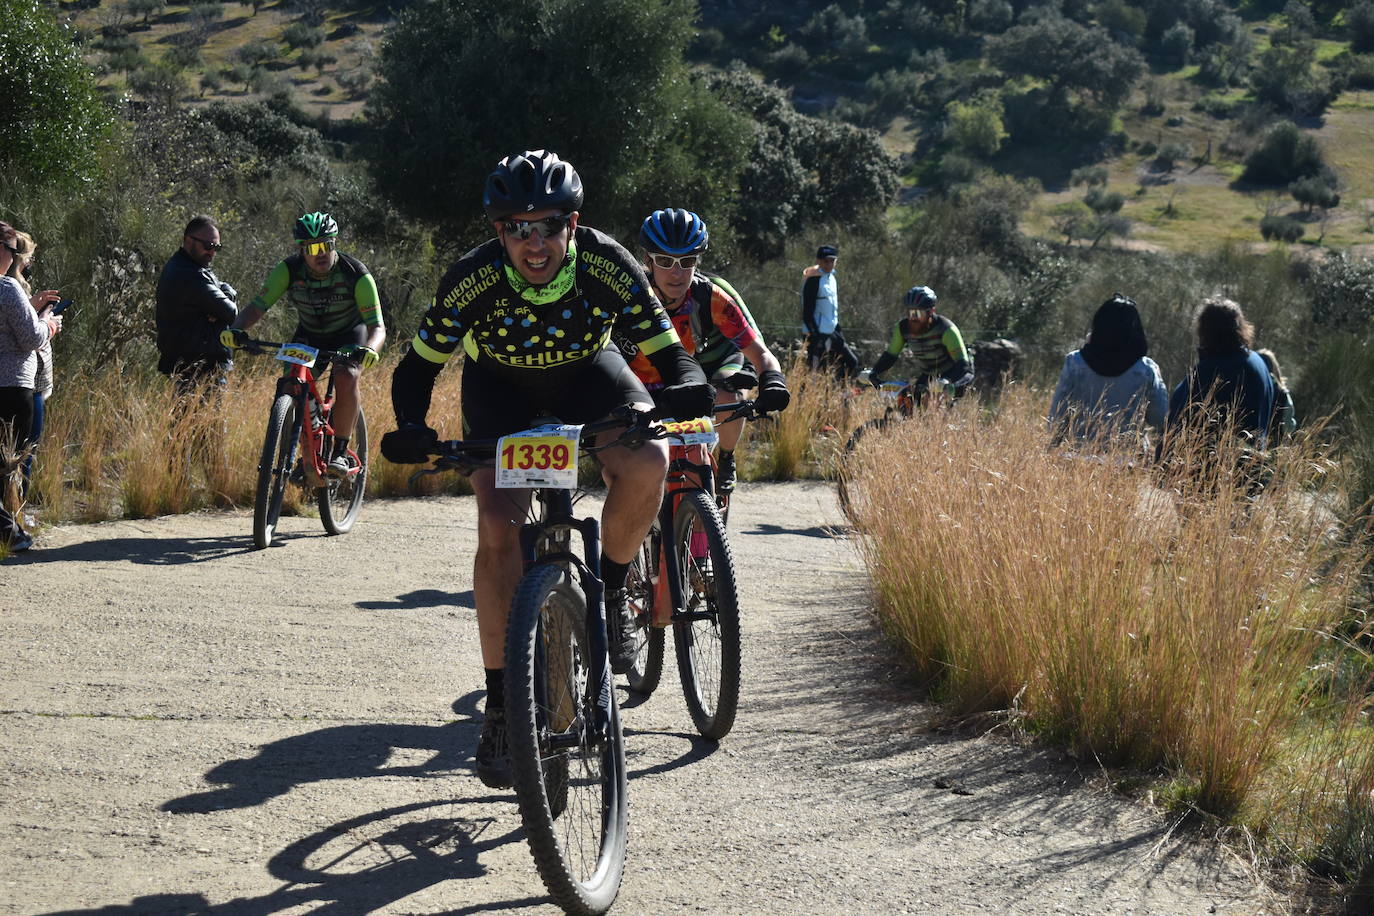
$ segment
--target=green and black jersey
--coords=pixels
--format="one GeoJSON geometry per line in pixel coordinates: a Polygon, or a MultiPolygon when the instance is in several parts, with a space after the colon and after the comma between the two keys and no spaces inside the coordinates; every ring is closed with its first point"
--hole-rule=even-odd
{"type": "Polygon", "coordinates": [[[589,227],[578,227],[569,246],[569,262],[552,283],[540,288],[530,287],[507,260],[500,239],[493,239],[467,253],[446,273],[412,343],[413,352],[431,363],[442,364],[461,347],[467,358],[513,382],[531,378],[532,373],[556,376],[581,367],[586,359],[606,347],[614,334],[630,340],[649,358],[680,341],[665,311],[651,292],[642,267],[613,238],[589,227]]]}
{"type": "Polygon", "coordinates": [[[950,382],[961,380],[972,374],[972,363],[959,330],[949,318],[936,314],[928,329],[918,332],[908,318],[901,319],[893,328],[886,351],[882,354],[872,370],[874,376],[878,376],[896,363],[904,348],[909,348],[918,369],[916,376],[938,376],[950,382]]]}
{"type": "Polygon", "coordinates": [[[278,262],[249,306],[265,312],[284,296],[297,310],[301,330],[314,337],[332,337],[362,324],[370,328],[381,325],[380,303],[375,281],[365,265],[348,255],[340,253],[327,277],[316,277],[307,268],[303,257],[298,252],[278,262]]]}

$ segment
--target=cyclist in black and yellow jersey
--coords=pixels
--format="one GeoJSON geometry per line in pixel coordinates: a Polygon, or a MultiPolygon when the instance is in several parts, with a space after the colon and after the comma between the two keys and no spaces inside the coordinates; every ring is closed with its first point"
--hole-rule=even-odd
{"type": "MultiPolygon", "coordinates": [[[[634,342],[664,377],[666,404],[679,416],[699,417],[709,411],[715,394],[697,363],[684,349],[638,262],[611,237],[577,222],[585,193],[574,167],[551,152],[536,150],[507,156],[487,178],[483,203],[497,236],[464,255],[446,273],[416,335],[393,377],[392,396],[398,427],[382,439],[382,454],[395,463],[427,462],[438,435],[425,424],[435,379],[445,362],[461,349],[464,356],[461,400],[465,438],[492,438],[526,429],[538,415],[553,415],[568,423],[595,423],[625,404],[649,409],[654,402],[610,339],[614,333],[634,342]]],[[[522,570],[518,533],[529,504],[530,490],[496,490],[493,468],[472,474],[478,509],[478,542],[474,570],[474,589],[487,689],[486,716],[476,754],[476,774],[491,788],[512,785],[506,742],[503,687],[506,617],[522,570]]],[[[667,447],[657,440],[635,449],[614,448],[598,453],[608,485],[602,518],[602,567],[613,671],[623,673],[633,661],[635,635],[625,595],[626,573],[657,512],[667,468],[667,447]]]]}
{"type": "Polygon", "coordinates": [[[929,286],[915,286],[904,294],[905,316],[894,325],[888,346],[868,374],[869,381],[877,388],[882,384],[881,374],[896,363],[903,350],[909,348],[918,370],[912,381],[919,403],[924,403],[928,386],[938,383],[951,400],[959,398],[973,381],[974,375],[973,363],[957,326],[945,316],[936,314],[937,295],[929,286]]]}
{"type": "Polygon", "coordinates": [[[296,219],[293,229],[298,251],[275,265],[256,296],[220,338],[226,347],[237,348],[248,337],[247,333],[283,295],[296,308],[299,323],[291,339],[323,349],[333,350],[356,361],[353,365],[338,365],[334,368],[335,398],[331,421],[336,433],[334,451],[329,464],[329,473],[345,476],[357,460],[347,450],[361,404],[358,381],[362,370],[375,364],[386,335],[375,281],[364,263],[337,250],[338,224],[328,213],[310,212],[296,219]]]}

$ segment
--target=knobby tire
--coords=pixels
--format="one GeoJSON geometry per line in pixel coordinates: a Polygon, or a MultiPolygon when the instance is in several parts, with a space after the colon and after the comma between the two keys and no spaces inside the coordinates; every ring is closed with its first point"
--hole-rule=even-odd
{"type": "Polygon", "coordinates": [[[738,707],[741,673],[741,636],[735,573],[730,547],[715,502],[709,494],[700,490],[684,493],[674,515],[673,545],[677,552],[685,615],[706,615],[700,620],[675,620],[673,625],[678,667],[688,711],[701,736],[719,740],[732,729],[738,707]],[[701,544],[704,533],[705,552],[693,547],[701,544]]]}
{"type": "Polygon", "coordinates": [[[648,571],[656,565],[660,539],[656,529],[650,532],[633,561],[627,574],[626,587],[631,610],[635,615],[639,638],[638,648],[633,665],[627,674],[629,689],[644,697],[650,696],[660,683],[665,653],[665,628],[651,626],[655,599],[655,585],[649,578],[648,571]]]}
{"type": "Polygon", "coordinates": [[[273,401],[259,465],[254,507],[254,541],[257,548],[262,549],[271,546],[280,515],[285,491],[297,452],[296,445],[300,437],[300,425],[294,397],[288,394],[281,394],[273,401]]]}
{"type": "Polygon", "coordinates": [[[600,685],[589,682],[586,600],[580,588],[569,580],[562,566],[538,563],[523,576],[512,605],[507,632],[505,690],[513,781],[528,842],[542,880],[554,901],[569,914],[603,914],[615,900],[623,874],[627,827],[627,778],[619,711],[613,688],[608,740],[595,742],[591,730],[600,685]],[[554,748],[550,738],[557,734],[581,736],[572,747],[554,748]]]}
{"type": "MultiPolygon", "coordinates": [[[[364,498],[368,471],[368,441],[365,417],[361,405],[350,444],[357,453],[360,464],[357,474],[347,478],[329,478],[325,484],[316,490],[321,520],[326,531],[331,535],[342,535],[350,530],[357,518],[364,498]]],[[[332,452],[332,439],[325,441],[322,436],[322,447],[326,449],[325,459],[326,463],[332,452]]]]}

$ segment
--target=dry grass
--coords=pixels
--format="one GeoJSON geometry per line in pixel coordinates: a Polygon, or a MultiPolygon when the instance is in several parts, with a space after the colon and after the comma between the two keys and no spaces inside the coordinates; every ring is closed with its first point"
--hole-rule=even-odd
{"type": "Polygon", "coordinates": [[[1105,764],[1126,764],[1171,775],[1188,807],[1238,823],[1304,862],[1328,856],[1350,874],[1368,862],[1374,844],[1362,839],[1373,812],[1374,742],[1365,721],[1365,661],[1338,634],[1349,631],[1357,575],[1367,557],[1324,507],[1338,504],[1339,473],[1310,435],[1273,459],[1269,484],[1257,498],[1226,482],[1243,459],[1237,448],[1204,463],[1191,456],[1166,469],[1145,468],[1132,454],[1087,458],[1047,450],[1040,395],[1014,388],[995,417],[930,410],[864,440],[849,468],[851,510],[874,583],[878,616],[940,698],[956,713],[1000,711],[1013,714],[1030,729],[1105,764]]]}
{"type": "MultiPolygon", "coordinates": [[[[271,359],[241,359],[228,387],[199,402],[179,402],[166,380],[113,365],[90,375],[64,375],[48,408],[47,423],[34,468],[34,486],[41,522],[94,521],[118,517],[146,517],[209,508],[246,507],[252,504],[263,437],[278,374],[271,359]]],[[[369,416],[369,496],[404,494],[412,468],[393,466],[379,455],[380,436],[393,427],[389,388],[393,363],[384,363],[363,376],[364,401],[369,416]]],[[[439,376],[429,420],[444,436],[459,436],[458,399],[460,373],[452,370],[439,376]]],[[[288,487],[285,512],[297,512],[309,505],[302,490],[288,487]]],[[[461,489],[452,479],[442,486],[461,489]]]]}

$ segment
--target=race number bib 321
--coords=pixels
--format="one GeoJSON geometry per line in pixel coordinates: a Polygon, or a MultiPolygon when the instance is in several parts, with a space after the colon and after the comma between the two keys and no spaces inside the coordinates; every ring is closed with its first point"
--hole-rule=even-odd
{"type": "Polygon", "coordinates": [[[562,425],[533,428],[499,438],[496,466],[496,488],[549,487],[563,489],[573,489],[577,483],[577,458],[582,425],[562,425]]]}

